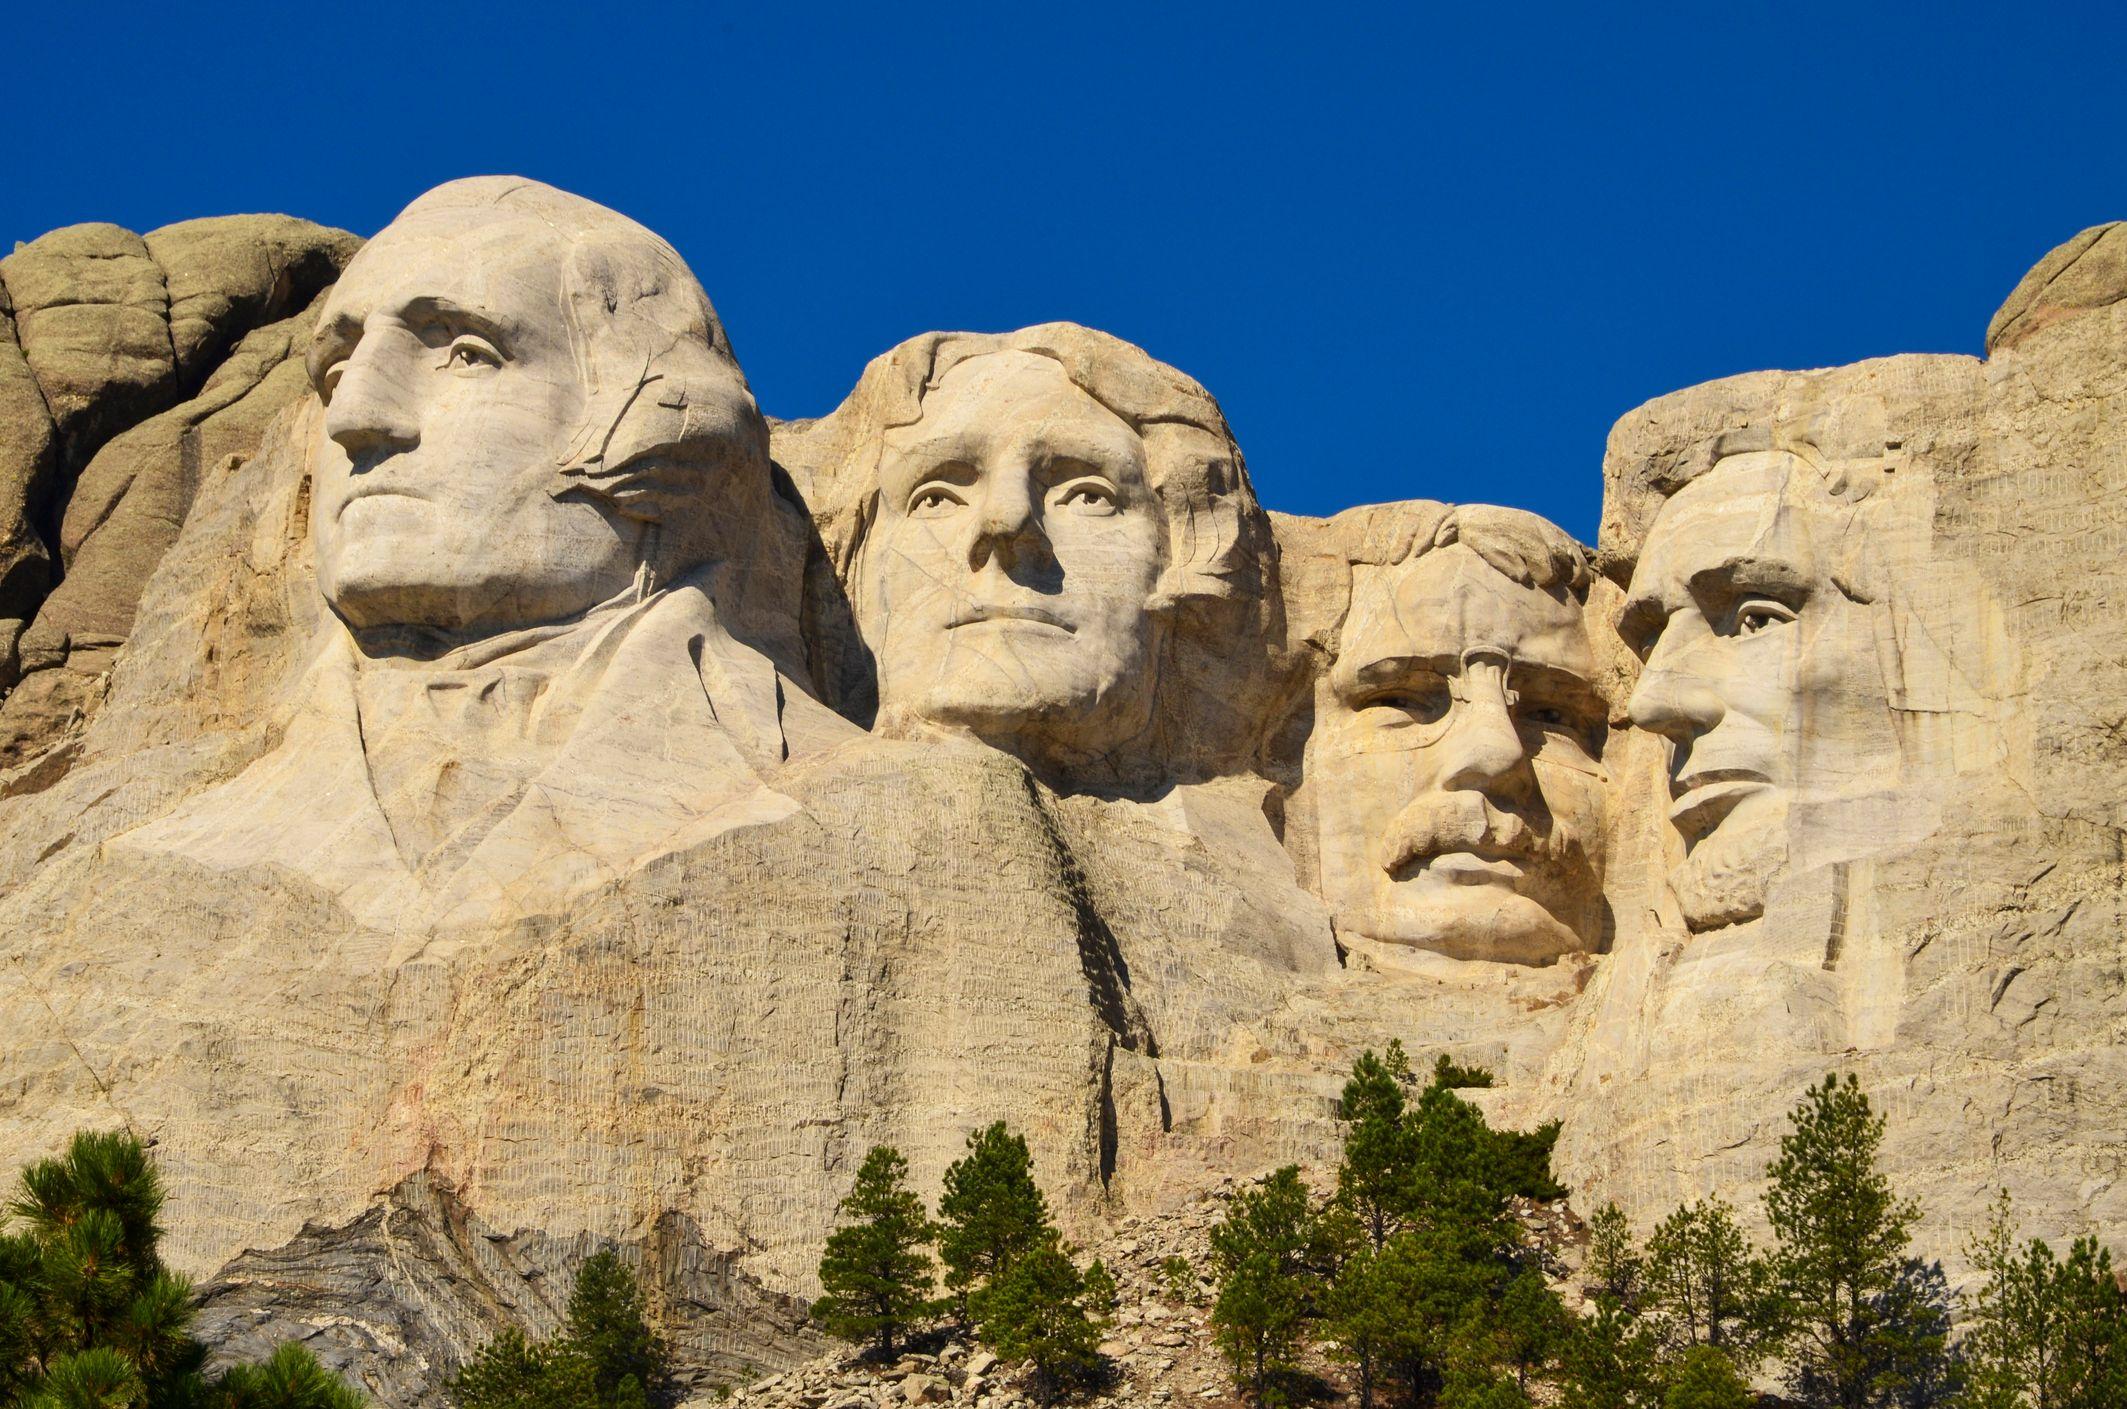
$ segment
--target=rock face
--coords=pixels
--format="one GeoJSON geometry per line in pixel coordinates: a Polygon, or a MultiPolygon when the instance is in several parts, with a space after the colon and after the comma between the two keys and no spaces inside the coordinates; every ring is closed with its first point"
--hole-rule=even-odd
{"type": "Polygon", "coordinates": [[[1832,1067],[1859,1071],[1890,1116],[1890,1157],[1952,1254],[1994,1185],[2008,1185],[2033,1232],[2127,1234],[2118,1174],[2127,1090],[2119,838],[2127,306],[2114,226],[2084,234],[2037,266],[1995,321],[1987,358],[1921,357],[1735,378],[1659,398],[1618,423],[1594,550],[1527,513],[1410,501],[1310,520],[1265,512],[1212,395],[1138,349],[1076,325],[917,337],[874,360],[842,408],[810,424],[763,419],[703,288],[667,243],[621,216],[531,181],[478,177],[426,194],[369,245],[281,219],[61,231],[0,262],[13,335],[0,344],[0,569],[23,674],[1,707],[0,1149],[39,1153],[87,1124],[151,1135],[171,1186],[170,1255],[207,1286],[206,1325],[232,1351],[299,1335],[394,1406],[434,1403],[446,1372],[501,1324],[546,1328],[589,1249],[626,1248],[701,1386],[816,1355],[801,1309],[833,1210],[869,1145],[895,1143],[929,1190],[975,1126],[1010,1120],[1072,1235],[1094,1241],[1274,1164],[1331,1154],[1342,1072],[1387,1040],[1493,1069],[1495,1121],[1564,1120],[1559,1169],[1580,1197],[1650,1218],[1707,1189],[1747,1203],[1797,1092],[1832,1067]]]}
{"type": "Polygon", "coordinates": [[[18,767],[57,746],[97,704],[116,650],[127,639],[141,590],[184,521],[203,477],[251,454],[273,415],[307,392],[299,361],[315,317],[309,303],[334,280],[361,242],[354,236],[284,216],[237,216],[183,222],[140,236],[105,223],[56,230],[0,260],[0,682],[10,693],[0,712],[0,769],[18,767]]]}

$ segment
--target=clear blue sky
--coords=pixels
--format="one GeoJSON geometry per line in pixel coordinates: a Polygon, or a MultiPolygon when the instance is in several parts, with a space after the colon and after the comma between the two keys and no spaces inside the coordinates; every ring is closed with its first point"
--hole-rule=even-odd
{"type": "Polygon", "coordinates": [[[1126,336],[1203,380],[1224,403],[1269,505],[1302,513],[1415,496],[1516,503],[1593,534],[1603,439],[1613,419],[1647,397],[1736,370],[1835,363],[1902,350],[1978,352],[1987,318],[2027,266],[2078,228],[2127,215],[2122,105],[2127,18],[2118,4],[1878,4],[1235,6],[1028,4],[417,6],[286,0],[270,6],[19,5],[8,20],[11,160],[0,186],[0,241],[91,218],[143,229],[193,215],[277,209],[371,233],[427,185],[474,172],[529,174],[613,205],[671,238],[711,290],[766,410],[787,417],[830,410],[869,357],[914,332],[1073,319],[1126,336]]]}

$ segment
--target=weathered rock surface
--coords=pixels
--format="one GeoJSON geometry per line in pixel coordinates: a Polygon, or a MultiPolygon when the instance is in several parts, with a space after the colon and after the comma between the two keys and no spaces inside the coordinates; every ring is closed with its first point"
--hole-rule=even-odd
{"type": "Polygon", "coordinates": [[[334,280],[360,242],[355,236],[284,216],[232,216],[182,222],[140,237],[108,223],[55,230],[0,260],[0,503],[0,691],[0,770],[14,768],[55,746],[96,707],[116,648],[125,640],[140,592],[188,512],[203,467],[251,454],[269,417],[307,390],[299,362],[309,334],[305,305],[334,280]]]}
{"type": "MultiPolygon", "coordinates": [[[[85,1124],[152,1134],[171,1186],[170,1256],[208,1284],[208,1324],[232,1350],[299,1335],[392,1404],[434,1404],[441,1375],[505,1320],[544,1329],[588,1249],[630,1249],[702,1388],[814,1355],[799,1312],[837,1202],[870,1144],[897,1144],[928,1191],[977,1125],[1012,1122],[1073,1238],[1117,1252],[1223,1181],[1335,1150],[1335,1095],[1354,1056],[1388,1041],[1492,1068],[1495,1122],[1565,1121],[1559,1168],[1578,1196],[1651,1218],[1708,1189],[1746,1208],[1796,1094],[1830,1067],[1858,1070],[1889,1115],[1893,1168],[1930,1207],[1930,1248],[1952,1260],[1994,1185],[2010,1186],[2031,1232],[2126,1236],[2127,968],[2120,918],[2127,291],[2105,226],[2047,257],[1996,318],[1987,358],[1916,357],[1728,379],[1650,401],[1612,434],[1597,547],[1512,511],[1411,501],[1312,520],[1264,512],[1210,393],[1136,348],[1073,325],[913,338],[880,358],[833,416],[773,426],[760,416],[706,296],[670,246],[618,215],[532,183],[487,177],[431,192],[367,248],[297,223],[60,231],[0,263],[16,336],[0,342],[0,414],[24,677],[0,709],[0,965],[0,1149],[41,1152],[85,1124]]],[[[964,1401],[971,1367],[941,1354],[893,1381],[902,1402],[964,1401]]],[[[1132,1357],[1200,1369],[1145,1306],[1132,1357]]]]}

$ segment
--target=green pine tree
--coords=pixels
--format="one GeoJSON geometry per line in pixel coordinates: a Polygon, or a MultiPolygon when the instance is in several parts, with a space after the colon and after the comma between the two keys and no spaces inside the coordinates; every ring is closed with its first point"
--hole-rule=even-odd
{"type": "Polygon", "coordinates": [[[603,1251],[587,1259],[578,1271],[561,1333],[546,1342],[533,1342],[517,1327],[507,1327],[462,1367],[445,1389],[456,1409],[653,1409],[676,1400],[664,1343],[649,1326],[639,1285],[615,1252],[603,1251]]]}
{"type": "Polygon", "coordinates": [[[1259,1404],[1281,1403],[1300,1343],[1303,1321],[1310,1312],[1314,1289],[1308,1256],[1314,1236],[1309,1195],[1296,1166],[1285,1166],[1257,1187],[1236,1194],[1222,1222],[1211,1233],[1212,1260],[1218,1289],[1211,1316],[1214,1341],[1227,1358],[1239,1386],[1259,1404]]]}
{"type": "Polygon", "coordinates": [[[311,1354],[293,1343],[283,1343],[262,1363],[232,1367],[220,1383],[221,1398],[214,1409],[359,1409],[368,1401],[323,1367],[311,1354]]]}
{"type": "Polygon", "coordinates": [[[1658,1225],[1648,1241],[1644,1279],[1646,1311],[1672,1357],[1702,1345],[1718,1348],[1746,1375],[1756,1370],[1775,1325],[1765,1262],[1743,1233],[1730,1206],[1716,1197],[1680,1208],[1658,1225]]]}
{"type": "Polygon", "coordinates": [[[53,1409],[113,1405],[128,1409],[343,1409],[366,1402],[296,1345],[282,1346],[263,1366],[238,1366],[213,1379],[202,1372],[207,1350],[189,1332],[193,1315],[190,1284],[164,1267],[158,1251],[165,1188],[143,1142],[125,1132],[82,1132],[73,1138],[64,1156],[35,1161],[20,1172],[18,1192],[4,1210],[15,1231],[0,1231],[0,1404],[53,1409]]]}
{"type": "Polygon", "coordinates": [[[892,1355],[897,1336],[931,1312],[932,1260],[924,1249],[937,1234],[919,1198],[905,1187],[906,1160],[892,1147],[878,1146],[869,1151],[850,1193],[837,1209],[844,1222],[829,1235],[818,1272],[825,1293],[815,1304],[812,1312],[830,1334],[853,1341],[869,1341],[879,1355],[892,1355]]]}
{"type": "Polygon", "coordinates": [[[1897,1195],[1876,1164],[1885,1126],[1852,1075],[1842,1081],[1830,1075],[1795,1107],[1764,1201],[1777,1242],[1769,1262],[1792,1391],[1810,1409],[1869,1409],[1898,1403],[1902,1387],[1933,1377],[1946,1350],[1939,1309],[1918,1295],[1907,1251],[1919,1207],[1897,1195]]]}
{"type": "Polygon", "coordinates": [[[1646,1260],[1634,1241],[1629,1219],[1614,1202],[1606,1202],[1589,1221],[1589,1248],[1584,1270],[1586,1289],[1591,1296],[1607,1296],[1629,1311],[1637,1311],[1642,1294],[1646,1260]]]}
{"type": "Polygon", "coordinates": [[[1749,1409],[1757,1401],[1746,1381],[1726,1352],[1712,1344],[1699,1343],[1684,1351],[1669,1378],[1669,1385],[1661,1401],[1661,1409],[1749,1409]]]}
{"type": "Polygon", "coordinates": [[[588,1363],[559,1338],[545,1342],[534,1342],[517,1326],[505,1327],[458,1370],[446,1386],[446,1398],[457,1409],[563,1409],[597,1403],[588,1363]]]}
{"type": "Polygon", "coordinates": [[[1334,1354],[1353,1368],[1361,1409],[1373,1409],[1377,1395],[1396,1377],[1401,1367],[1425,1358],[1427,1328],[1407,1312],[1421,1290],[1421,1269],[1414,1258],[1416,1238],[1400,1233],[1378,1250],[1364,1239],[1342,1260],[1321,1296],[1322,1331],[1334,1354]]]}
{"type": "Polygon", "coordinates": [[[1050,1401],[1065,1387],[1094,1381],[1103,1363],[1098,1351],[1115,1297],[1113,1282],[1098,1261],[1082,1274],[1064,1248],[1053,1239],[1018,1257],[991,1283],[981,1300],[982,1316],[979,1325],[982,1341],[1002,1359],[1029,1364],[1037,1396],[1050,1401]]]}
{"type": "Polygon", "coordinates": [[[1401,1042],[1391,1042],[1385,1058],[1377,1058],[1370,1049],[1359,1057],[1343,1090],[1338,1113],[1345,1124],[1342,1159],[1337,1174],[1338,1199],[1357,1221],[1373,1249],[1379,1249],[1403,1227],[1412,1201],[1411,1182],[1413,1166],[1411,1131],[1406,1121],[1404,1084],[1411,1073],[1401,1042]]]}
{"type": "Polygon", "coordinates": [[[1989,1228],[1972,1242],[1971,1259],[1983,1281],[1970,1300],[1964,1346],[1968,1359],[1967,1409],[2088,1409],[2127,1403],[2127,1295],[2122,1294],[2109,1252],[2089,1239],[2077,1239],[2064,1262],[2040,1239],[2017,1246],[2008,1194],[2004,1189],[1995,1205],[1989,1228]]]}
{"type": "Polygon", "coordinates": [[[979,1320],[982,1289],[1009,1269],[1016,1259],[1054,1240],[1055,1235],[1044,1198],[1033,1177],[1030,1155],[1025,1140],[999,1121],[967,1137],[967,1154],[946,1169],[939,1206],[938,1250],[945,1269],[945,1284],[962,1321],[979,1320]]]}
{"type": "Polygon", "coordinates": [[[635,1278],[614,1252],[601,1251],[585,1261],[579,1271],[568,1307],[563,1340],[587,1365],[597,1403],[621,1408],[636,1401],[659,1405],[672,1398],[666,1346],[648,1323],[643,1295],[635,1278]]]}
{"type": "Polygon", "coordinates": [[[1598,1292],[1592,1311],[1577,1322],[1562,1349],[1559,1400],[1562,1409],[1660,1409],[1657,1370],[1657,1339],[1651,1328],[1615,1297],[1598,1292]]]}

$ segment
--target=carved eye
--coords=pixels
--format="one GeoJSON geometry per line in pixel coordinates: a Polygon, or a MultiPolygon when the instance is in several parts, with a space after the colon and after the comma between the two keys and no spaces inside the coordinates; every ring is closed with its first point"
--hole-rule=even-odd
{"type": "Polygon", "coordinates": [[[444,364],[445,368],[457,372],[482,372],[500,368],[503,362],[501,353],[487,340],[472,334],[464,334],[453,339],[449,346],[444,364]]]}
{"type": "Polygon", "coordinates": [[[918,487],[909,498],[907,513],[911,518],[937,517],[950,513],[955,508],[964,506],[965,501],[953,487],[934,482],[918,487]]]}
{"type": "Polygon", "coordinates": [[[331,397],[348,365],[348,360],[343,358],[327,367],[318,379],[317,390],[321,400],[329,403],[331,397]]]}
{"type": "Polygon", "coordinates": [[[1087,479],[1067,484],[1058,492],[1057,503],[1085,516],[1110,516],[1118,513],[1120,508],[1114,488],[1101,480],[1087,479]]]}
{"type": "Polygon", "coordinates": [[[1358,707],[1365,713],[1374,714],[1378,711],[1376,722],[1391,726],[1409,723],[1427,724],[1437,722],[1446,716],[1451,702],[1449,692],[1444,683],[1437,685],[1411,685],[1382,690],[1364,698],[1358,707]]]}
{"type": "Polygon", "coordinates": [[[1736,634],[1745,636],[1759,634],[1778,624],[1796,621],[1797,616],[1794,610],[1782,603],[1767,599],[1753,599],[1737,605],[1734,618],[1736,634]]]}

